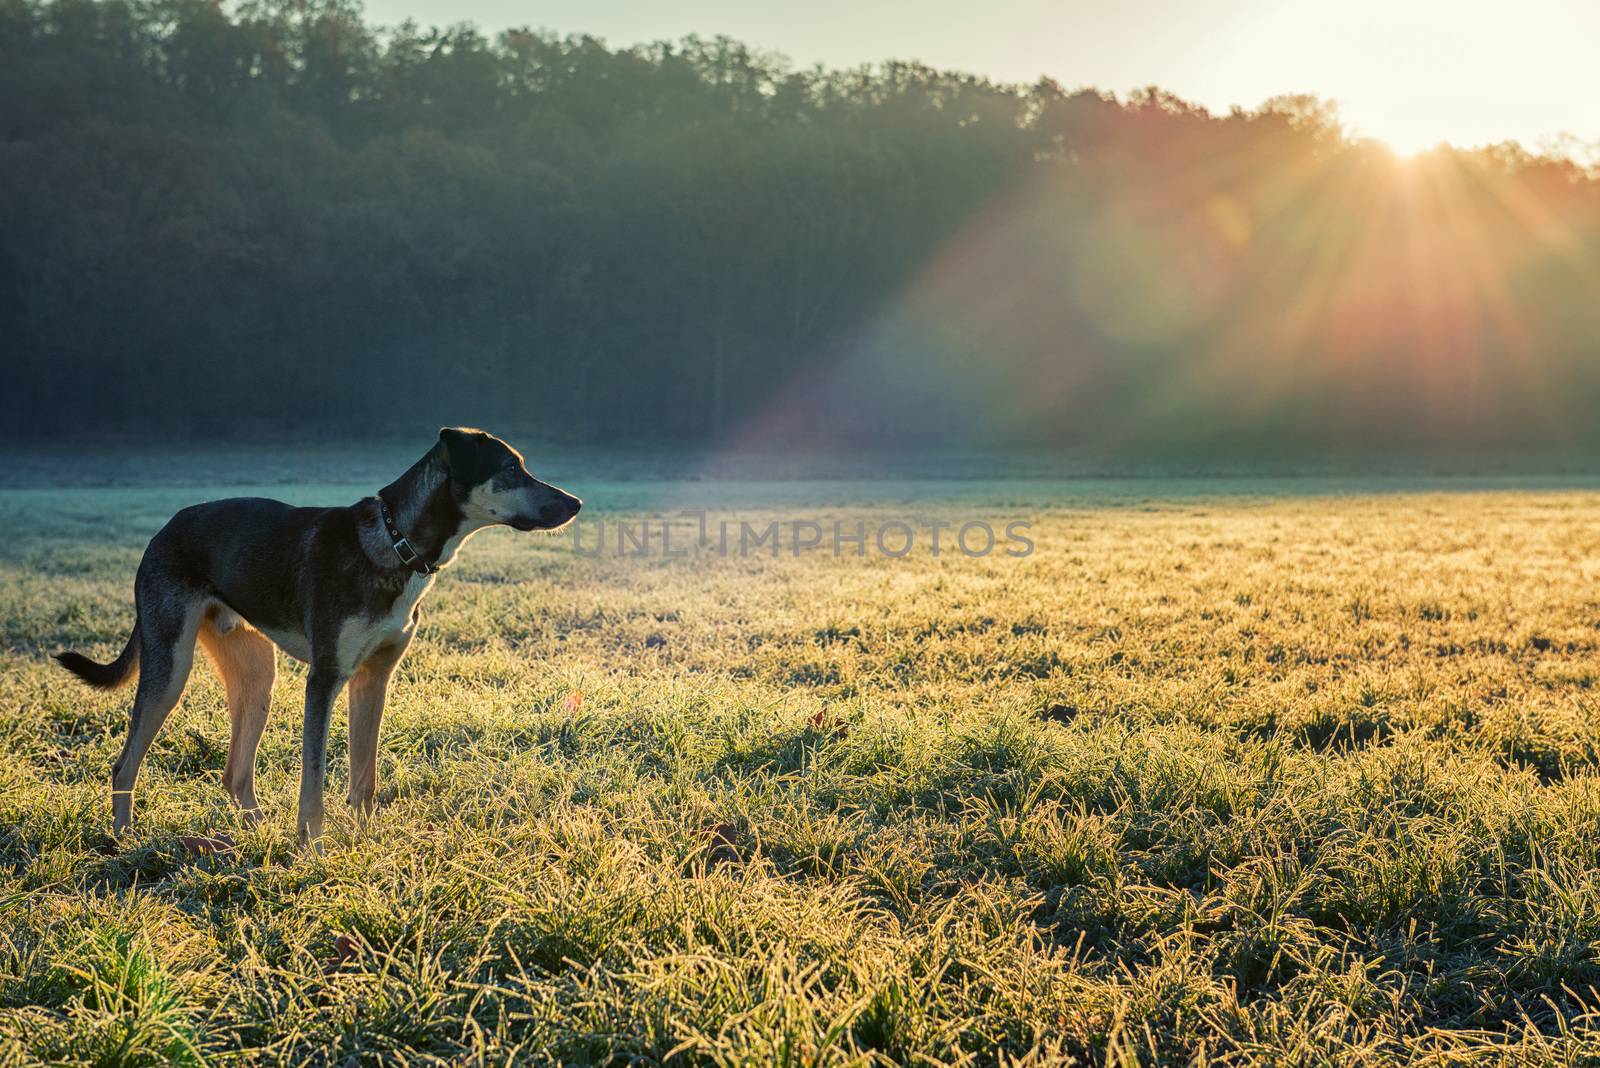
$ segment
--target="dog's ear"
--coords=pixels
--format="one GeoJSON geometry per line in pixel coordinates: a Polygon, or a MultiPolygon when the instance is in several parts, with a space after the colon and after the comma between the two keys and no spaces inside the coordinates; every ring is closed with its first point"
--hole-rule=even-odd
{"type": "Polygon", "coordinates": [[[470,428],[447,428],[440,429],[439,440],[444,449],[447,466],[452,480],[464,486],[477,485],[487,480],[493,472],[491,450],[488,446],[493,439],[488,433],[470,428]]]}

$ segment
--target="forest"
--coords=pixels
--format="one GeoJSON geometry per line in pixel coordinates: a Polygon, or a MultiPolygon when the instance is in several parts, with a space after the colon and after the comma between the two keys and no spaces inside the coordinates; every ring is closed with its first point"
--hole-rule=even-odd
{"type": "Polygon", "coordinates": [[[1342,128],[1334,104],[1296,94],[1217,114],[1155,88],[1121,96],[1046,79],[1020,86],[900,60],[856,69],[805,69],[723,37],[624,47],[536,30],[370,25],[351,0],[0,0],[0,436],[213,439],[349,436],[467,421],[570,441],[1071,447],[1581,446],[1600,439],[1589,413],[1600,404],[1600,170],[1511,144],[1403,158],[1342,128]]]}

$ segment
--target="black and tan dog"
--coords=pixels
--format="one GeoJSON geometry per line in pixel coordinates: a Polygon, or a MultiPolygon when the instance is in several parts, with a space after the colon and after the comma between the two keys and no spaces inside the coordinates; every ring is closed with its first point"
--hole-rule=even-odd
{"type": "Polygon", "coordinates": [[[93,686],[112,689],[140,674],[126,744],[112,777],[114,830],[121,833],[131,822],[133,788],[141,760],[187,683],[197,638],[209,654],[225,684],[232,731],[223,784],[234,801],[253,817],[259,812],[254,790],[255,753],[265,725],[275,669],[274,645],[308,664],[298,829],[304,842],[322,830],[326,740],[331,709],[340,691],[349,683],[350,804],[367,811],[374,799],[377,741],[387,682],[414,635],[420,600],[469,535],[498,523],[523,531],[559,529],[578,513],[580,500],[531,476],[517,452],[495,436],[473,429],[443,429],[434,448],[389,486],[349,507],[309,508],[258,498],[221,499],[181,510],[151,539],[135,581],[136,623],[126,646],[114,662],[102,665],[72,651],[56,655],[62,665],[93,686]]]}

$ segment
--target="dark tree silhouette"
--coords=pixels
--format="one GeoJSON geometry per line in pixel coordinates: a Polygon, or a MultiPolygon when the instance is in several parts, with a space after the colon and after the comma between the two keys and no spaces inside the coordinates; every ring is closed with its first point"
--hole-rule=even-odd
{"type": "Polygon", "coordinates": [[[1320,446],[1333,442],[1590,442],[1600,391],[1600,176],[1510,145],[1399,162],[1379,146],[1347,138],[1326,102],[1294,95],[1218,116],[1153,87],[1122,100],[1045,81],[1025,88],[904,62],[843,71],[801,70],[723,38],[615,50],[594,39],[512,29],[491,39],[471,27],[371,29],[350,0],[253,0],[229,11],[208,0],[0,0],[0,416],[6,434],[339,435],[422,421],[474,420],[560,437],[699,440],[824,437],[881,443],[1320,446]]]}

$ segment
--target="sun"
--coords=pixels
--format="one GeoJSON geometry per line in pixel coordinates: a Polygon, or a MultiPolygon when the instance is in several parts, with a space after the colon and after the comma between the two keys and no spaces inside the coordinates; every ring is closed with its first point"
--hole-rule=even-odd
{"type": "Polygon", "coordinates": [[[1234,22],[1218,31],[1221,42],[1207,68],[1218,81],[1249,82],[1273,92],[1310,92],[1337,102],[1342,120],[1353,134],[1382,141],[1402,158],[1425,152],[1444,142],[1465,148],[1514,140],[1535,148],[1544,139],[1566,132],[1586,141],[1600,138],[1600,98],[1593,92],[1591,44],[1600,33],[1600,6],[1587,0],[1525,0],[1517,5],[1463,4],[1456,0],[1347,0],[1337,5],[1308,0],[1266,0],[1248,6],[1234,22]]]}
{"type": "Polygon", "coordinates": [[[1382,144],[1400,160],[1409,160],[1422,155],[1447,141],[1437,129],[1426,123],[1415,123],[1402,118],[1391,124],[1381,123],[1357,127],[1356,132],[1382,144]]]}

